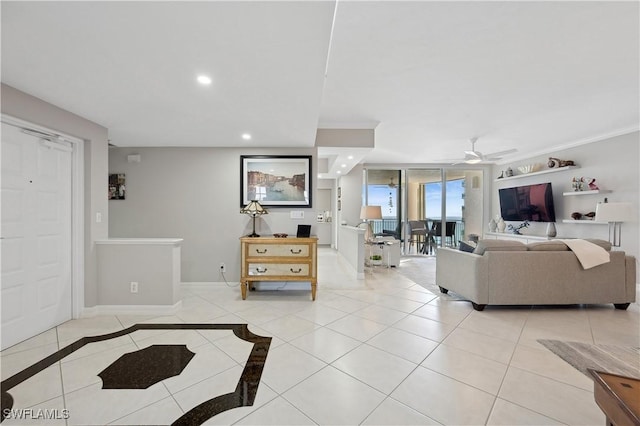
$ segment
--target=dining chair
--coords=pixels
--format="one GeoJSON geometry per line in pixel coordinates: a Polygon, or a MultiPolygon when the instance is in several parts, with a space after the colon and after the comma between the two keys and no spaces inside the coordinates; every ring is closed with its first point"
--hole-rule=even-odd
{"type": "Polygon", "coordinates": [[[413,220],[408,222],[409,226],[409,251],[411,251],[412,244],[416,243],[416,252],[422,253],[426,253],[426,244],[429,233],[425,221],[413,220]]]}
{"type": "MultiPolygon", "coordinates": [[[[457,242],[455,238],[456,221],[447,221],[445,225],[445,245],[449,240],[450,246],[457,246],[457,242]]],[[[434,221],[431,228],[431,234],[433,238],[440,242],[440,246],[443,245],[441,240],[442,236],[441,221],[434,221]]]]}

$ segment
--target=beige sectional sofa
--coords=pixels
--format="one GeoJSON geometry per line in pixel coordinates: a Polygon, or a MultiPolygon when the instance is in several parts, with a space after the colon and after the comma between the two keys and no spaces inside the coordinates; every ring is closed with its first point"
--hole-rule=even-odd
{"type": "Polygon", "coordinates": [[[573,252],[564,243],[554,240],[526,245],[518,241],[496,240],[480,240],[475,250],[471,253],[449,248],[438,248],[436,260],[436,282],[443,294],[452,291],[472,302],[474,309],[482,311],[487,304],[497,305],[614,304],[617,309],[626,309],[635,299],[636,259],[620,251],[611,251],[610,243],[600,240],[589,240],[610,251],[610,262],[585,270],[581,265],[573,252]]]}

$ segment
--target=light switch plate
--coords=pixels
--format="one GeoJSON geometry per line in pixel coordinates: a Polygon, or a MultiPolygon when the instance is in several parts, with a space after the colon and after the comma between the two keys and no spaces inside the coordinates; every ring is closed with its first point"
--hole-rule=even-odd
{"type": "Polygon", "coordinates": [[[290,218],[293,219],[304,219],[304,211],[291,211],[290,214],[290,218]]]}

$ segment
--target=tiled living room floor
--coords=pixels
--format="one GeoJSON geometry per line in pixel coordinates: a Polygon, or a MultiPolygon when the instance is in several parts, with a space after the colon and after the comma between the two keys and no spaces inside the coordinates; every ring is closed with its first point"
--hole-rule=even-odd
{"type": "MultiPolygon", "coordinates": [[[[593,400],[592,381],[536,342],[541,338],[635,347],[640,346],[640,309],[636,302],[626,311],[614,310],[612,305],[556,307],[488,307],[482,312],[473,311],[470,303],[429,290],[435,282],[435,258],[407,257],[398,269],[368,268],[364,281],[351,278],[333,250],[319,250],[319,283],[317,300],[312,302],[308,291],[251,292],[243,302],[238,286],[214,285],[185,287],[182,310],[170,317],[106,316],[70,321],[1,353],[3,380],[82,337],[119,331],[137,323],[181,324],[186,323],[247,324],[251,333],[272,338],[254,405],[225,411],[209,419],[205,424],[245,424],[268,425],[333,424],[340,425],[373,424],[399,425],[406,424],[536,424],[602,425],[606,420],[593,400]],[[414,268],[412,276],[425,277],[418,285],[399,270],[414,268]]],[[[69,419],[35,420],[31,424],[169,424],[205,400],[233,391],[253,345],[236,337],[228,330],[141,330],[89,345],[63,358],[10,390],[15,407],[67,411],[69,419]],[[186,345],[195,355],[181,374],[142,389],[103,389],[99,373],[124,354],[153,345],[186,345]]],[[[2,424],[29,424],[24,420],[6,418],[2,424]]]]}

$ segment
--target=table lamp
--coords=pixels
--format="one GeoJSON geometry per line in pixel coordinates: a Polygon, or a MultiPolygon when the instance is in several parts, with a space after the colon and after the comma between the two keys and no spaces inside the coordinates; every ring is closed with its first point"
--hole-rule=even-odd
{"type": "Polygon", "coordinates": [[[370,220],[375,219],[382,219],[381,206],[361,206],[360,219],[364,220],[367,224],[367,228],[365,234],[365,241],[372,241],[374,234],[372,226],[370,220]]]}
{"type": "Polygon", "coordinates": [[[621,238],[621,223],[627,221],[633,220],[632,203],[626,202],[615,202],[611,203],[606,202],[602,203],[598,203],[596,207],[596,212],[595,221],[600,222],[607,222],[609,225],[609,240],[613,246],[618,247],[620,246],[621,238]]]}
{"type": "Polygon", "coordinates": [[[253,221],[253,230],[251,234],[247,235],[247,237],[259,237],[255,230],[255,223],[256,217],[261,215],[268,214],[268,211],[256,200],[252,200],[249,204],[240,210],[240,214],[246,214],[252,217],[253,221]]]}

